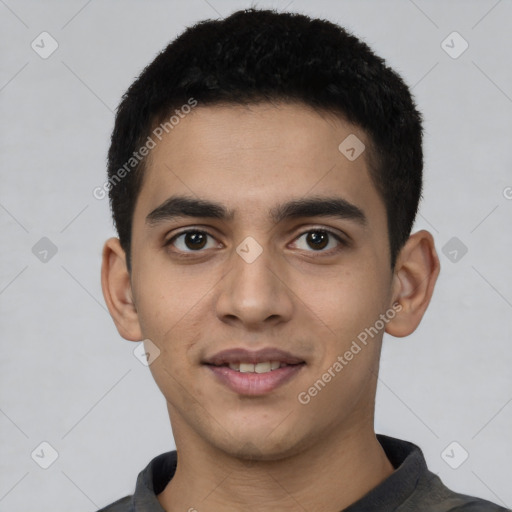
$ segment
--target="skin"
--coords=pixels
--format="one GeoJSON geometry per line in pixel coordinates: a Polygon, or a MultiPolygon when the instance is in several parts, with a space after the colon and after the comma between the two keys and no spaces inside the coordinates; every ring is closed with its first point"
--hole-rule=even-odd
{"type": "Polygon", "coordinates": [[[337,147],[351,133],[370,146],[366,132],[337,118],[316,112],[301,104],[261,104],[249,106],[197,106],[152,151],[134,213],[132,232],[132,273],[128,272],[124,253],[117,238],[108,239],[103,250],[102,285],[106,302],[121,336],[134,342],[149,338],[162,352],[149,367],[166,400],[178,454],[177,473],[158,498],[164,510],[234,511],[301,510],[332,512],[348,507],[394,472],[374,433],[374,402],[383,329],[307,404],[299,403],[298,394],[308,390],[366,328],[373,326],[380,315],[399,303],[401,311],[385,324],[385,331],[400,338],[415,331],[431,298],[440,266],[431,234],[423,230],[412,235],[401,250],[395,268],[391,269],[385,206],[370,178],[366,153],[350,162],[337,147]],[[236,347],[254,350],[273,346],[292,353],[307,362],[294,378],[265,396],[241,396],[220,383],[201,362],[219,351],[236,347]],[[326,216],[289,219],[277,224],[268,219],[268,211],[288,200],[335,196],[345,199],[365,212],[366,223],[326,216]],[[218,202],[235,213],[230,220],[185,217],[149,225],[145,217],[171,196],[177,194],[218,202]],[[164,244],[184,228],[196,228],[211,234],[206,248],[193,252],[182,237],[168,246],[164,244]],[[349,242],[346,246],[332,238],[323,250],[308,244],[307,233],[324,229],[332,230],[349,242]],[[249,264],[237,254],[236,247],[249,235],[263,248],[260,256],[249,264]],[[188,250],[188,259],[176,255],[188,250]]]}

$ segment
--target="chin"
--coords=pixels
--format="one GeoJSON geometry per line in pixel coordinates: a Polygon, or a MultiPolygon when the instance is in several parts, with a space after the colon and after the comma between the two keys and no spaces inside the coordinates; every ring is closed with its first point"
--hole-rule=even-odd
{"type": "Polygon", "coordinates": [[[280,429],[279,433],[275,432],[275,427],[273,432],[267,428],[258,430],[253,427],[250,431],[246,431],[237,434],[233,433],[221,441],[217,447],[232,457],[242,460],[251,461],[274,461],[281,460],[301,452],[308,444],[306,440],[298,437],[296,430],[292,431],[284,431],[280,429]]]}

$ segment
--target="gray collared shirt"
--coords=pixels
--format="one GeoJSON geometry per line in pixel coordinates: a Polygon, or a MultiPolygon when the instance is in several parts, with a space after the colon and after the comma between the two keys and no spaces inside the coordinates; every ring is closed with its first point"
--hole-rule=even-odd
{"type": "MultiPolygon", "coordinates": [[[[481,499],[455,493],[444,486],[439,477],[428,470],[423,454],[419,447],[409,442],[378,434],[378,439],[395,470],[388,478],[355,503],[346,508],[343,512],[454,512],[458,511],[471,512],[510,512],[510,510],[481,499]]],[[[157,498],[175,474],[177,463],[177,451],[171,451],[160,455],[153,459],[144,470],[139,473],[134,494],[123,498],[100,510],[99,512],[165,512],[157,498]]]]}

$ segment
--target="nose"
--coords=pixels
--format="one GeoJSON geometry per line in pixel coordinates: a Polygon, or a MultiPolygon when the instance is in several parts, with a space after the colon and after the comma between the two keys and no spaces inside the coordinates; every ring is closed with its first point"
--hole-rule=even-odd
{"type": "Polygon", "coordinates": [[[222,322],[251,331],[259,331],[289,321],[293,313],[293,293],[286,283],[286,276],[283,268],[273,261],[270,252],[264,249],[262,253],[253,261],[242,257],[234,251],[230,263],[230,270],[221,282],[216,302],[216,315],[222,322]]]}

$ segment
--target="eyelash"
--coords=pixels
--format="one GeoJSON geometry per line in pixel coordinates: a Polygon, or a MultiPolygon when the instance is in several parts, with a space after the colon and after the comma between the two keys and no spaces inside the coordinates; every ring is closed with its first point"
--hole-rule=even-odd
{"type": "MultiPolygon", "coordinates": [[[[327,228],[320,227],[307,230],[299,234],[294,240],[295,241],[299,240],[302,236],[312,233],[319,232],[326,233],[335,239],[340,244],[337,248],[326,251],[322,250],[314,251],[316,250],[306,251],[309,252],[327,255],[332,255],[337,253],[343,249],[349,246],[349,242],[343,239],[341,236],[327,228]]],[[[216,238],[206,231],[199,229],[187,229],[176,234],[163,243],[165,248],[172,245],[175,240],[182,236],[192,233],[198,233],[206,235],[213,238],[216,238]]],[[[196,253],[205,252],[201,249],[197,250],[179,251],[175,254],[179,257],[187,258],[196,253]]]]}

